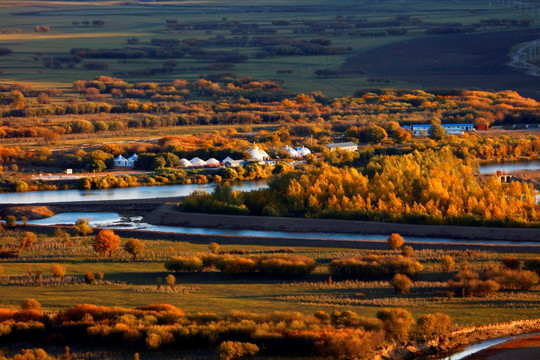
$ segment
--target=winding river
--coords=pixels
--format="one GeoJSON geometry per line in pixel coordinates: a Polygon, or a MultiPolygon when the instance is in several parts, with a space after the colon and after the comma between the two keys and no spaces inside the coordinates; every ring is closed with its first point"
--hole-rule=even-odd
{"type": "MultiPolygon", "coordinates": [[[[309,232],[268,231],[258,230],[201,228],[172,226],[153,225],[141,221],[142,217],[125,217],[113,212],[67,212],[58,214],[48,218],[28,221],[28,224],[41,225],[73,225],[79,218],[89,218],[90,225],[94,227],[117,229],[129,229],[155,231],[169,233],[210,235],[227,235],[282,238],[315,239],[348,240],[354,241],[373,240],[386,241],[388,236],[377,234],[339,233],[309,232]]],[[[516,245],[537,245],[537,242],[525,241],[481,240],[459,240],[448,238],[403,236],[404,240],[412,242],[452,243],[516,245]]]]}
{"type": "Polygon", "coordinates": [[[521,161],[513,161],[507,162],[489,163],[481,164],[479,170],[480,174],[486,174],[495,173],[500,170],[503,173],[510,173],[515,171],[528,170],[540,170],[540,160],[523,160],[521,161]]]}

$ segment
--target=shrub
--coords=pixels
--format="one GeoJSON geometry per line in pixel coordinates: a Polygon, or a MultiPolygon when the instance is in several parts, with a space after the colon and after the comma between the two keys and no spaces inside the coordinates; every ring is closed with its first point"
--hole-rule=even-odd
{"type": "Polygon", "coordinates": [[[536,257],[536,258],[526,260],[524,263],[524,269],[527,270],[533,271],[540,275],[540,257],[536,257]]]}
{"type": "Polygon", "coordinates": [[[85,275],[85,282],[89,284],[95,284],[95,277],[94,273],[90,272],[87,272],[85,275]]]}
{"type": "Polygon", "coordinates": [[[410,246],[406,245],[402,247],[402,255],[406,257],[412,257],[414,254],[414,249],[410,246]]]}
{"type": "Polygon", "coordinates": [[[384,334],[381,332],[367,332],[362,329],[340,329],[332,331],[327,331],[323,332],[321,337],[314,345],[316,354],[335,359],[366,359],[370,358],[371,353],[384,339],[384,334]]]}
{"type": "Polygon", "coordinates": [[[449,315],[441,313],[437,313],[433,314],[427,314],[420,317],[417,322],[417,325],[420,332],[424,337],[434,334],[441,334],[449,331],[452,325],[451,319],[449,315]]]}
{"type": "Polygon", "coordinates": [[[16,225],[16,217],[13,215],[7,215],[5,219],[5,223],[8,228],[14,228],[16,225]]]}
{"type": "Polygon", "coordinates": [[[440,265],[443,272],[451,272],[454,266],[455,262],[453,258],[450,255],[446,255],[441,258],[441,260],[440,265]]]}
{"type": "Polygon", "coordinates": [[[402,237],[397,233],[393,233],[387,238],[387,242],[389,246],[392,250],[396,250],[402,247],[404,243],[404,241],[402,237]]]}
{"type": "Polygon", "coordinates": [[[216,351],[216,352],[220,359],[225,360],[231,360],[240,359],[246,357],[252,357],[259,352],[259,347],[256,345],[251,343],[245,342],[229,341],[225,341],[220,344],[216,351]]]}
{"type": "Polygon", "coordinates": [[[124,250],[133,256],[133,259],[136,260],[137,256],[141,253],[142,253],[145,247],[143,242],[137,239],[129,239],[124,245],[124,250]]]}
{"type": "Polygon", "coordinates": [[[169,286],[174,290],[176,279],[174,275],[170,274],[166,277],[166,281],[169,286]]]}
{"type": "Polygon", "coordinates": [[[53,264],[52,266],[52,270],[53,274],[56,278],[63,279],[66,273],[66,268],[63,266],[59,264],[53,264]]]}
{"type": "Polygon", "coordinates": [[[32,298],[26,298],[21,305],[21,309],[26,310],[40,310],[41,308],[41,304],[36,300],[32,298]]]}
{"type": "Polygon", "coordinates": [[[212,254],[217,254],[219,250],[220,247],[218,243],[214,242],[211,242],[209,245],[209,250],[210,250],[212,254]]]}
{"type": "Polygon", "coordinates": [[[89,219],[87,219],[81,218],[76,221],[74,226],[74,230],[76,234],[83,236],[85,236],[93,232],[92,228],[89,225],[89,219]]]}
{"type": "Polygon", "coordinates": [[[303,256],[288,256],[284,255],[280,256],[275,255],[273,257],[261,260],[260,265],[260,271],[267,274],[282,276],[303,276],[312,272],[316,266],[315,260],[311,258],[303,256]]]}
{"type": "Polygon", "coordinates": [[[37,237],[35,233],[31,232],[25,232],[21,240],[21,247],[24,249],[26,249],[32,246],[32,244],[36,242],[37,241],[37,237]]]}
{"type": "Polygon", "coordinates": [[[189,257],[174,257],[165,262],[164,267],[169,271],[188,273],[193,272],[201,272],[203,267],[203,261],[199,257],[195,256],[189,257]]]}
{"type": "Polygon", "coordinates": [[[501,260],[501,264],[505,267],[509,269],[516,270],[520,269],[521,265],[521,263],[519,259],[517,257],[513,256],[506,256],[501,260]]]}
{"type": "Polygon", "coordinates": [[[412,281],[406,275],[400,274],[396,274],[392,280],[391,279],[391,284],[394,288],[397,294],[404,294],[409,292],[409,291],[412,286],[412,281]]]}
{"type": "Polygon", "coordinates": [[[219,270],[227,274],[246,274],[255,272],[257,263],[253,259],[247,258],[224,258],[218,262],[216,266],[219,270]]]}
{"type": "Polygon", "coordinates": [[[390,339],[396,339],[400,340],[408,338],[409,332],[414,322],[414,318],[412,316],[407,310],[399,308],[393,309],[384,308],[386,309],[378,311],[376,317],[383,322],[383,328],[386,334],[386,337],[390,339]]]}
{"type": "Polygon", "coordinates": [[[100,231],[95,237],[93,247],[98,254],[102,256],[107,256],[111,257],[114,251],[120,246],[121,240],[119,236],[115,234],[113,230],[106,229],[100,231]]]}
{"type": "Polygon", "coordinates": [[[329,269],[333,275],[344,278],[366,278],[392,276],[399,273],[404,274],[410,277],[414,276],[422,270],[423,266],[417,261],[401,256],[387,256],[367,255],[333,260],[329,265],[329,269]]]}

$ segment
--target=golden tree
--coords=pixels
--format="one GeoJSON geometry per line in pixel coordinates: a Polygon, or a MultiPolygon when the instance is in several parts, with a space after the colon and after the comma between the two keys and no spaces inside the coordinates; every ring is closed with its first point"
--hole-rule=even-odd
{"type": "Polygon", "coordinates": [[[112,256],[113,252],[120,246],[121,240],[119,236],[115,234],[112,230],[106,229],[102,230],[95,236],[93,248],[99,255],[104,256],[112,256]]]}

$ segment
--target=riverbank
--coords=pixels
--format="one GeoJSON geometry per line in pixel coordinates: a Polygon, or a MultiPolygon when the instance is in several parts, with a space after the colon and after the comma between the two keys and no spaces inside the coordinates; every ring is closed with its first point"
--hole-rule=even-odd
{"type": "Polygon", "coordinates": [[[540,336],[536,335],[521,339],[513,340],[503,343],[481,351],[465,358],[464,360],[505,360],[509,359],[532,360],[537,360],[540,356],[540,336]]]}
{"type": "MultiPolygon", "coordinates": [[[[449,353],[453,350],[486,340],[506,337],[514,335],[533,333],[540,331],[540,319],[532,319],[528,320],[521,320],[504,323],[499,323],[480,326],[469,327],[450,332],[425,341],[410,341],[403,343],[393,344],[383,349],[374,358],[374,360],[394,360],[417,359],[427,359],[429,355],[449,353]]],[[[529,360],[526,358],[515,357],[521,360],[529,360]]],[[[472,359],[476,360],[485,359],[480,357],[472,359]]],[[[503,359],[513,359],[514,357],[500,358],[503,359]]],[[[468,356],[466,360],[472,360],[468,356]]]]}
{"type": "Polygon", "coordinates": [[[385,234],[398,233],[405,236],[453,238],[468,240],[499,240],[522,241],[540,241],[540,228],[502,228],[437,225],[419,225],[362,221],[323,219],[289,218],[256,216],[244,216],[182,212],[177,210],[176,204],[167,203],[161,206],[144,217],[143,222],[155,225],[211,228],[232,229],[239,229],[298,232],[324,232],[370,234],[385,234]]]}

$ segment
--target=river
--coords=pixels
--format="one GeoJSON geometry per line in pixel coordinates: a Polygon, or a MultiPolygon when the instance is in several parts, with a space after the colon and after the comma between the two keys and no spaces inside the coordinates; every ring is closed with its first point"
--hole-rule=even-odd
{"type": "MultiPolygon", "coordinates": [[[[79,218],[89,218],[89,222],[92,227],[119,229],[131,229],[164,232],[169,233],[212,235],[227,235],[282,238],[312,239],[353,240],[353,241],[372,240],[386,241],[389,235],[371,234],[344,233],[304,232],[271,231],[238,229],[227,229],[205,228],[154,225],[141,222],[142,216],[129,217],[125,217],[113,212],[68,212],[58,214],[48,218],[28,221],[28,224],[41,225],[73,225],[79,218]]],[[[484,240],[458,240],[449,238],[435,237],[424,237],[404,236],[404,241],[419,242],[469,244],[489,244],[512,245],[538,245],[538,242],[526,241],[484,240]]]]}
{"type": "MultiPolygon", "coordinates": [[[[128,200],[177,197],[189,195],[195,191],[201,191],[212,192],[217,184],[211,183],[208,184],[170,185],[156,186],[141,186],[129,188],[121,188],[90,190],[79,190],[75,189],[69,190],[43,191],[20,193],[4,193],[0,194],[0,204],[19,204],[42,203],[71,202],[105,201],[116,200],[128,200]]],[[[249,191],[267,187],[268,180],[258,180],[256,181],[247,181],[240,183],[233,183],[232,188],[236,190],[249,191]]]]}
{"type": "Polygon", "coordinates": [[[489,163],[481,164],[479,170],[480,173],[483,174],[495,173],[500,170],[503,173],[510,173],[515,171],[526,170],[540,170],[540,160],[524,160],[520,161],[514,161],[493,163],[489,163]]]}

